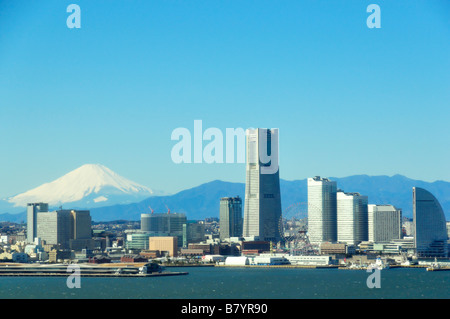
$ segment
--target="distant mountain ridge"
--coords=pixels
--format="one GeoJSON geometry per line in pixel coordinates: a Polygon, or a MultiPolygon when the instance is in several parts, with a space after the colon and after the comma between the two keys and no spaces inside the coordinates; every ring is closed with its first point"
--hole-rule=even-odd
{"type": "MultiPolygon", "coordinates": [[[[122,219],[131,220],[140,220],[141,213],[150,213],[150,206],[156,213],[167,212],[167,206],[171,212],[185,213],[188,219],[203,219],[207,217],[219,217],[219,202],[221,197],[240,196],[244,201],[245,189],[245,184],[216,180],[167,196],[153,196],[135,203],[90,208],[92,219],[96,221],[109,221],[122,219]]],[[[432,183],[410,179],[402,175],[384,176],[355,175],[341,178],[328,177],[332,180],[336,181],[338,188],[348,192],[358,192],[369,197],[369,204],[391,204],[403,210],[403,216],[412,217],[412,187],[421,187],[432,193],[440,201],[448,221],[450,216],[450,182],[438,181],[432,183]]],[[[290,205],[307,202],[307,179],[292,181],[280,180],[282,203],[282,208],[284,212],[290,205]]],[[[5,220],[2,214],[0,220],[5,220]]]]}
{"type": "MultiPolygon", "coordinates": [[[[150,213],[149,206],[156,212],[167,212],[166,205],[173,212],[185,213],[188,219],[203,219],[207,217],[219,217],[219,201],[221,197],[238,196],[244,199],[245,191],[245,184],[227,182],[216,180],[178,193],[170,196],[155,196],[134,204],[97,208],[90,210],[94,220],[110,220],[124,218],[132,220],[140,220],[140,213],[150,213]]],[[[450,182],[438,181],[431,183],[410,179],[401,175],[385,176],[354,175],[342,178],[328,177],[337,182],[337,187],[347,192],[358,192],[363,195],[367,195],[370,204],[391,204],[403,210],[403,216],[412,217],[412,187],[421,187],[431,192],[440,202],[448,219],[450,219],[450,182]]],[[[307,202],[307,179],[290,181],[280,180],[282,207],[284,212],[290,205],[307,202]]]]}

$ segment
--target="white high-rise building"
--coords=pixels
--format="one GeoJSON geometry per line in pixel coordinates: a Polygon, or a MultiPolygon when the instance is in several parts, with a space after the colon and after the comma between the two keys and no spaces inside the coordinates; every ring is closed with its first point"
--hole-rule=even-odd
{"type": "Polygon", "coordinates": [[[377,205],[369,204],[368,207],[368,240],[372,242],[389,242],[395,239],[402,239],[402,211],[391,205],[377,205]]]}
{"type": "Polygon", "coordinates": [[[281,239],[279,223],[281,222],[281,201],[278,162],[278,129],[248,129],[247,134],[246,151],[247,151],[245,195],[244,214],[243,237],[257,237],[261,240],[273,241],[276,242],[281,239]]]}
{"type": "Polygon", "coordinates": [[[349,245],[358,245],[360,242],[368,240],[368,197],[360,195],[359,193],[345,193],[342,191],[337,191],[337,232],[338,242],[345,242],[349,245]]]}
{"type": "Polygon", "coordinates": [[[336,197],[337,189],[337,183],[326,178],[322,178],[319,176],[307,179],[308,191],[308,233],[309,241],[314,244],[319,244],[323,242],[335,242],[337,239],[337,201],[336,197]]]}

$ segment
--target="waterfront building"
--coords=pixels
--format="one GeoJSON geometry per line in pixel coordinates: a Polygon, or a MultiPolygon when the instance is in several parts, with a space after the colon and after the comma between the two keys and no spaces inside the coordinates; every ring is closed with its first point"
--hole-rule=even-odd
{"type": "Polygon", "coordinates": [[[397,255],[403,253],[409,254],[413,254],[414,250],[414,239],[411,237],[405,237],[401,239],[395,239],[391,241],[388,243],[377,243],[373,244],[373,249],[371,250],[378,253],[387,254],[392,254],[397,255]]]}
{"type": "Polygon", "coordinates": [[[439,202],[431,193],[424,189],[417,187],[413,187],[413,201],[414,235],[414,243],[418,257],[446,257],[448,250],[447,243],[448,235],[447,237],[446,220],[443,210],[439,202]]]}
{"type": "Polygon", "coordinates": [[[205,225],[203,221],[198,221],[190,220],[183,224],[183,248],[187,248],[190,243],[198,243],[204,240],[205,238],[205,225]]]}
{"type": "Polygon", "coordinates": [[[375,243],[388,242],[395,239],[402,239],[402,210],[390,205],[377,205],[369,204],[368,207],[368,240],[375,243]]]}
{"type": "Polygon", "coordinates": [[[145,257],[141,255],[131,254],[129,255],[123,255],[120,259],[121,262],[124,263],[137,263],[148,262],[148,258],[145,257]]]}
{"type": "Polygon", "coordinates": [[[323,255],[319,256],[286,256],[286,258],[289,262],[290,264],[295,265],[306,265],[323,266],[327,266],[333,264],[332,257],[327,255],[323,255]]]}
{"type": "Polygon", "coordinates": [[[180,247],[183,245],[183,226],[187,221],[186,215],[179,213],[154,213],[150,214],[141,214],[141,232],[148,232],[156,234],[164,233],[170,236],[177,236],[178,240],[177,242],[180,247]]]}
{"type": "Polygon", "coordinates": [[[178,237],[176,236],[166,236],[158,237],[160,236],[156,237],[150,237],[149,240],[149,250],[154,251],[159,251],[161,256],[162,255],[166,255],[169,257],[177,257],[178,253],[178,237]]]}
{"type": "Polygon", "coordinates": [[[37,214],[40,212],[48,212],[48,204],[46,203],[28,203],[27,206],[27,242],[29,243],[33,243],[35,238],[37,237],[37,214]]]}
{"type": "Polygon", "coordinates": [[[225,259],[225,265],[228,266],[246,266],[250,264],[249,262],[249,258],[245,256],[230,256],[225,259]]]}
{"type": "Polygon", "coordinates": [[[259,254],[263,252],[267,252],[270,251],[270,242],[266,241],[243,241],[241,246],[241,250],[243,254],[259,254]]]}
{"type": "Polygon", "coordinates": [[[308,237],[310,242],[314,244],[320,244],[324,242],[333,242],[337,240],[337,183],[326,178],[322,178],[319,176],[307,179],[308,199],[308,237]]]}
{"type": "Polygon", "coordinates": [[[246,153],[247,157],[246,168],[246,176],[243,233],[243,237],[257,236],[262,240],[277,242],[281,239],[280,229],[279,224],[281,220],[281,200],[278,161],[278,129],[247,129],[246,153]]]}
{"type": "Polygon", "coordinates": [[[356,253],[356,251],[355,246],[351,245],[347,245],[346,243],[322,243],[320,246],[320,254],[323,255],[352,255],[356,253]]]}
{"type": "Polygon", "coordinates": [[[148,232],[144,232],[142,233],[135,233],[129,234],[127,235],[126,248],[129,250],[148,250],[149,248],[149,239],[152,235],[148,232]]]}
{"type": "Polygon", "coordinates": [[[287,260],[285,256],[260,255],[257,256],[249,257],[249,261],[250,265],[285,265],[289,264],[288,258],[287,260]]]}
{"type": "Polygon", "coordinates": [[[236,197],[225,197],[221,198],[220,203],[220,239],[223,240],[227,239],[231,237],[241,237],[242,235],[243,220],[242,217],[242,199],[238,196],[236,197]]]}
{"type": "Polygon", "coordinates": [[[360,242],[368,240],[368,197],[360,195],[359,193],[345,193],[342,191],[337,191],[337,231],[338,241],[347,243],[349,245],[358,245],[360,242]]]}

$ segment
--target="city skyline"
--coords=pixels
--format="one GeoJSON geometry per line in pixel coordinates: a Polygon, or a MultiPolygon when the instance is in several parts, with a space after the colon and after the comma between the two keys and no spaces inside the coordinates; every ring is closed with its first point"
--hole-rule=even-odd
{"type": "Polygon", "coordinates": [[[444,147],[450,134],[446,121],[450,116],[446,103],[449,99],[447,71],[450,65],[448,37],[450,30],[444,12],[448,12],[449,5],[447,1],[419,2],[414,7],[401,2],[380,1],[382,24],[380,29],[367,29],[367,4],[356,1],[345,3],[320,1],[277,3],[271,1],[221,4],[205,2],[201,4],[144,2],[139,4],[119,1],[109,5],[105,14],[105,3],[80,0],[83,25],[77,31],[66,27],[66,5],[58,1],[1,3],[0,38],[0,116],[2,120],[0,146],[6,154],[0,161],[0,198],[11,196],[51,180],[85,163],[101,163],[143,185],[172,193],[216,179],[242,182],[245,164],[175,164],[170,160],[171,132],[178,127],[193,128],[194,120],[201,119],[205,127],[216,127],[225,132],[225,128],[276,127],[280,129],[280,145],[290,153],[280,153],[283,169],[279,178],[291,180],[303,179],[311,176],[392,175],[399,174],[424,181],[449,180],[449,149],[444,147]],[[368,156],[374,152],[381,152],[390,156],[368,156]],[[177,176],[180,183],[172,184],[173,176],[177,176]],[[357,149],[347,142],[359,143],[357,149]]]}
{"type": "MultiPolygon", "coordinates": [[[[341,300],[398,299],[448,299],[450,276],[450,75],[450,0],[332,0],[199,0],[193,1],[49,0],[41,1],[0,1],[0,178],[0,298],[7,300],[102,300],[142,299],[151,314],[161,312],[173,318],[181,315],[242,316],[258,314],[273,317],[313,300],[341,300]]],[[[9,310],[22,311],[12,303],[9,310]]],[[[337,305],[327,308],[335,315],[337,305]]]]}

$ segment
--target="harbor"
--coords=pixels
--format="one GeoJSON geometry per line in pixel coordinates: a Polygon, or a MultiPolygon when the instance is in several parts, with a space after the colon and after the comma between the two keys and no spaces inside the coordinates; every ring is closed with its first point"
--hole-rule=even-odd
{"type": "Polygon", "coordinates": [[[76,273],[83,277],[133,277],[137,278],[148,277],[175,276],[190,274],[187,272],[180,272],[166,271],[165,268],[153,263],[141,263],[136,265],[124,264],[111,264],[107,266],[95,266],[83,264],[70,264],[42,265],[10,264],[0,265],[0,276],[16,276],[53,277],[63,276],[66,277],[76,273]]]}

